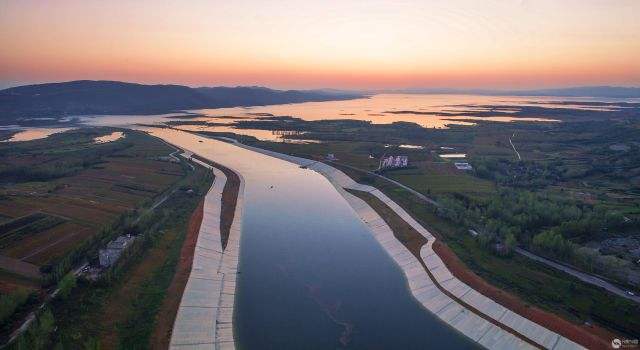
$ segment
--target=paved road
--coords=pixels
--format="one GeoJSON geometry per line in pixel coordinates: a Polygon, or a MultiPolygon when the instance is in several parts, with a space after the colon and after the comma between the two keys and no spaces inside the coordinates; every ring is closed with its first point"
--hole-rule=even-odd
{"type": "Polygon", "coordinates": [[[358,171],[366,173],[370,175],[375,176],[382,179],[392,183],[410,192],[415,195],[419,198],[428,203],[439,207],[439,205],[436,201],[413,189],[396,181],[389,178],[373,172],[355,167],[343,163],[333,162],[329,162],[335,164],[349,168],[358,171]]]}
{"type": "MultiPolygon", "coordinates": [[[[182,161],[175,155],[180,154],[186,159],[189,159],[192,155],[192,153],[188,151],[185,151],[174,146],[170,144],[165,141],[160,139],[160,140],[168,146],[174,149],[175,151],[169,154],[168,156],[172,158],[178,162],[182,161]]],[[[192,171],[195,171],[195,167],[191,164],[189,162],[185,163],[190,167],[192,171]]]]}
{"type": "Polygon", "coordinates": [[[510,136],[509,141],[510,143],[519,160],[523,160],[522,159],[519,153],[516,149],[515,146],[512,141],[512,138],[513,136],[514,138],[516,133],[514,132],[512,136],[511,138],[510,136]]]}
{"type": "Polygon", "coordinates": [[[628,294],[626,290],[619,287],[596,276],[576,270],[568,266],[534,254],[521,248],[516,248],[515,251],[520,254],[526,257],[544,264],[571,275],[582,281],[602,288],[612,293],[640,304],[640,296],[633,296],[628,294]]]}

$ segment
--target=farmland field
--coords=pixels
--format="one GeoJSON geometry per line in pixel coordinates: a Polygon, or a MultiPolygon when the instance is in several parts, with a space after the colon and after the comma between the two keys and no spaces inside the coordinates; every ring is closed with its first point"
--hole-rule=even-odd
{"type": "Polygon", "coordinates": [[[125,131],[125,137],[111,142],[96,144],[93,138],[112,133],[111,127],[68,131],[42,139],[24,142],[0,143],[0,255],[40,267],[51,265],[124,213],[149,203],[184,175],[181,165],[159,159],[176,150],[158,140],[136,131],[125,131]]]}

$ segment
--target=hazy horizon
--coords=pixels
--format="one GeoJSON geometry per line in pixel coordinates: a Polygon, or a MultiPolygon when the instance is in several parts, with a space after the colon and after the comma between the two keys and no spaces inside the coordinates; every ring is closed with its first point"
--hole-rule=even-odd
{"type": "Polygon", "coordinates": [[[183,3],[66,1],[48,3],[29,1],[0,3],[0,35],[4,46],[0,54],[0,87],[46,82],[88,79],[128,81],[150,84],[171,83],[192,86],[238,86],[255,85],[286,89],[314,89],[321,88],[354,89],[443,88],[530,89],[601,85],[640,86],[640,22],[635,17],[640,11],[640,2],[631,0],[605,1],[516,1],[512,2],[459,0],[451,2],[407,0],[390,4],[383,1],[305,1],[269,3],[247,0],[232,3],[200,1],[183,3]]]}
{"type": "Polygon", "coordinates": [[[503,88],[479,87],[475,88],[453,87],[446,87],[412,86],[392,88],[380,88],[376,89],[360,88],[343,88],[327,86],[323,87],[300,87],[296,88],[282,87],[267,85],[246,85],[230,84],[226,85],[206,84],[184,84],[173,82],[158,82],[130,81],[124,81],[108,79],[88,79],[51,81],[21,82],[0,82],[0,90],[21,86],[34,85],[57,83],[66,83],[74,81],[108,81],[148,85],[176,85],[185,86],[193,88],[216,87],[225,87],[229,88],[240,87],[251,87],[281,90],[332,90],[350,92],[373,93],[371,94],[386,93],[403,93],[448,94],[480,92],[488,93],[489,92],[522,92],[538,90],[550,90],[580,88],[598,88],[602,87],[613,88],[640,88],[640,84],[620,85],[603,84],[601,85],[582,85],[570,84],[563,86],[533,87],[509,88],[503,88]],[[425,90],[420,93],[419,90],[425,90]]]}

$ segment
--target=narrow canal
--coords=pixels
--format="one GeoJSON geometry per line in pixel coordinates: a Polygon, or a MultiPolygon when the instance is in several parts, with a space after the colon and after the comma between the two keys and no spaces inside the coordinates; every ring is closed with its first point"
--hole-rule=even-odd
{"type": "Polygon", "coordinates": [[[324,177],[314,172],[284,161],[246,150],[226,143],[172,130],[151,129],[152,134],[240,172],[245,180],[244,218],[240,254],[240,261],[234,322],[239,349],[449,349],[474,348],[474,344],[422,308],[411,296],[401,271],[371,236],[367,229],[344,200],[324,177]]]}

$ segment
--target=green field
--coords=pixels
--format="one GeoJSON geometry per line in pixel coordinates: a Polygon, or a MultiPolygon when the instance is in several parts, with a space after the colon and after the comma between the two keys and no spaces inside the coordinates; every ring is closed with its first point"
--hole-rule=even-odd
{"type": "Polygon", "coordinates": [[[431,194],[454,193],[465,195],[481,195],[491,193],[495,191],[495,187],[491,182],[463,174],[446,175],[444,174],[424,174],[418,173],[414,174],[401,172],[388,173],[387,176],[422,193],[427,195],[431,194]]]}

